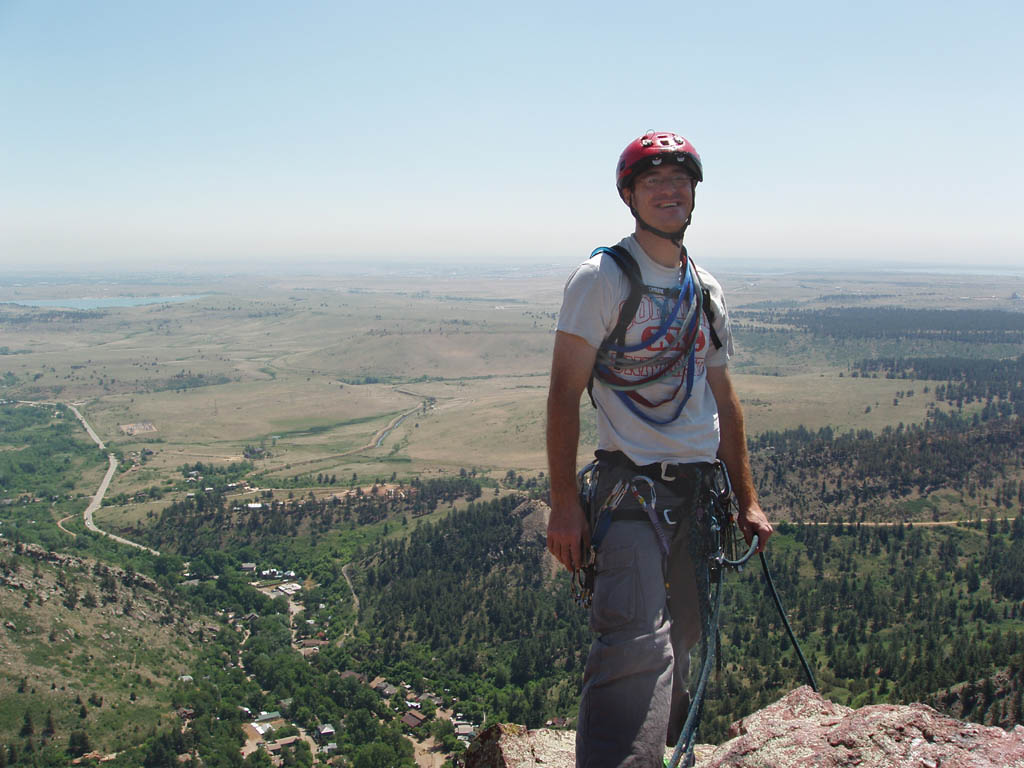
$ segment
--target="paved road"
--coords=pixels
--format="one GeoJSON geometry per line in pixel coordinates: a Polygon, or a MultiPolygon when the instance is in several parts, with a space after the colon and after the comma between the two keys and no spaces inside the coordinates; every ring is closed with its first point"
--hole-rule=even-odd
{"type": "MultiPolygon", "coordinates": [[[[109,464],[108,469],[97,491],[84,513],[84,520],[86,528],[120,543],[147,551],[159,557],[159,552],[149,547],[102,530],[95,525],[93,517],[94,512],[101,507],[103,499],[111,481],[118,467],[118,461],[114,453],[108,453],[109,464]]],[[[87,432],[101,450],[105,450],[105,445],[80,412],[74,405],[68,404],[87,432]]]]}
{"type": "Polygon", "coordinates": [[[103,442],[88,423],[76,407],[75,405],[68,403],[68,406],[73,412],[82,424],[91,438],[97,444],[101,450],[105,450],[105,446],[103,442]]]}

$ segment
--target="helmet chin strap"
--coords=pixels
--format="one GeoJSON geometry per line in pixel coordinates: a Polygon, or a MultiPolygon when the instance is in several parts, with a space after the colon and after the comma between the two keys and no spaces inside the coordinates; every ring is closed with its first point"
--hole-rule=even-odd
{"type": "Polygon", "coordinates": [[[641,218],[637,210],[630,203],[629,208],[634,218],[639,226],[657,236],[671,241],[676,246],[681,247],[683,238],[686,230],[690,222],[690,216],[680,229],[673,231],[667,231],[656,228],[649,224],[641,218]]]}

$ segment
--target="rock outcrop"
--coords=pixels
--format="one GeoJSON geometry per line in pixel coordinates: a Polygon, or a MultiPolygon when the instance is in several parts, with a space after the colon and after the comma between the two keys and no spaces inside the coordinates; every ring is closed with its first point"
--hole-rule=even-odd
{"type": "MultiPolygon", "coordinates": [[[[806,686],[791,692],[779,701],[733,724],[733,738],[718,747],[698,745],[698,768],[1024,768],[1024,727],[1017,725],[1011,732],[952,719],[923,704],[901,705],[872,705],[856,710],[829,702],[806,686]]],[[[553,731],[529,731],[519,726],[498,725],[485,730],[466,753],[465,768],[573,768],[573,733],[553,731]]]]}

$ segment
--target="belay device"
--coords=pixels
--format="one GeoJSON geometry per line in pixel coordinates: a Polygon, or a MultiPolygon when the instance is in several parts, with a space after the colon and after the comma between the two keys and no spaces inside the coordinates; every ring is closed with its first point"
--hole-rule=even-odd
{"type": "MultiPolygon", "coordinates": [[[[755,553],[759,542],[756,534],[746,552],[741,552],[742,536],[738,527],[738,505],[733,494],[725,465],[720,460],[713,464],[713,474],[702,501],[708,514],[699,525],[695,523],[692,532],[702,539],[696,549],[705,553],[702,561],[694,560],[703,632],[702,661],[696,688],[678,741],[668,768],[691,764],[706,687],[716,658],[720,619],[721,593],[725,573],[729,568],[739,572],[755,553]]],[[[590,551],[585,554],[585,565],[573,572],[571,586],[574,600],[582,607],[590,608],[594,584],[597,550],[611,524],[613,512],[627,495],[631,494],[646,512],[658,536],[660,547],[667,558],[669,551],[669,544],[657,513],[655,483],[643,475],[636,475],[629,481],[619,481],[604,499],[596,499],[598,462],[591,462],[577,474],[577,483],[581,504],[586,513],[592,535],[590,551]]],[[[766,584],[812,688],[817,691],[816,681],[794,634],[772,579],[763,551],[760,558],[766,584]]]]}

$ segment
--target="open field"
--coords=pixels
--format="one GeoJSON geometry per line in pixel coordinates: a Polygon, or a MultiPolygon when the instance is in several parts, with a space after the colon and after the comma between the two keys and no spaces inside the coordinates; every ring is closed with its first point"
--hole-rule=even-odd
{"type": "MultiPolygon", "coordinates": [[[[0,303],[4,352],[0,357],[1,397],[78,402],[107,446],[131,458],[152,450],[143,468],[118,474],[109,493],[131,493],[179,477],[184,463],[241,461],[248,446],[266,452],[254,462],[270,478],[322,472],[339,476],[403,476],[475,466],[483,471],[543,471],[544,409],[551,342],[565,271],[548,269],[531,277],[516,274],[340,278],[225,278],[206,282],[21,284],[0,286],[0,301],[113,296],[194,295],[189,301],[67,311],[0,303]],[[154,430],[125,434],[121,425],[151,423],[154,430]]],[[[890,306],[1021,309],[1024,278],[903,275],[721,275],[738,326],[734,373],[752,433],[798,426],[880,430],[884,425],[921,421],[931,400],[922,382],[849,377],[848,362],[872,353],[871,344],[813,345],[805,337],[767,345],[762,336],[744,332],[744,312],[764,307],[890,306]]],[[[588,402],[583,401],[584,423],[593,420],[588,402]]]]}

